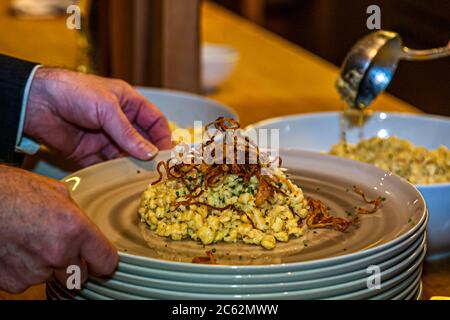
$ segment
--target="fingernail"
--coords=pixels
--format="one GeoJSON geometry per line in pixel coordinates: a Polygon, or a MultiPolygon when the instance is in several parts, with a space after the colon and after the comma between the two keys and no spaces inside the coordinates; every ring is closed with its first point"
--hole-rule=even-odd
{"type": "Polygon", "coordinates": [[[148,144],[146,155],[147,159],[150,159],[157,155],[157,154],[159,151],[159,149],[155,146],[151,144],[148,144]]]}

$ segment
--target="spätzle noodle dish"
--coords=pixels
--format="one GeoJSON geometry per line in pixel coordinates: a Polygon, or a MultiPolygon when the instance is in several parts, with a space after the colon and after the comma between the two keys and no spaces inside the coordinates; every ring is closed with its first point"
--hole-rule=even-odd
{"type": "Polygon", "coordinates": [[[387,171],[390,171],[406,179],[411,183],[421,185],[445,183],[450,183],[450,150],[445,146],[441,146],[434,150],[427,150],[426,148],[416,146],[407,140],[393,136],[386,138],[373,137],[369,139],[363,140],[356,144],[348,144],[342,141],[331,148],[330,154],[372,164],[387,171]]]}
{"type": "Polygon", "coordinates": [[[225,177],[223,181],[214,187],[206,189],[192,204],[185,203],[191,193],[194,183],[201,182],[205,177],[202,172],[197,175],[187,176],[188,181],[196,180],[186,185],[177,179],[169,180],[148,187],[142,196],[142,202],[139,212],[142,218],[158,236],[169,237],[173,240],[180,240],[186,237],[198,241],[206,245],[220,241],[235,242],[239,239],[248,244],[260,245],[266,249],[274,249],[277,241],[285,242],[291,237],[298,237],[303,234],[303,225],[299,226],[299,220],[306,217],[308,212],[306,200],[303,195],[302,190],[287,180],[284,174],[280,171],[275,175],[278,179],[286,181],[286,185],[279,181],[279,187],[285,194],[278,193],[266,200],[261,200],[257,196],[259,185],[258,179],[254,175],[246,182],[237,175],[231,174],[225,177]]]}
{"type": "MultiPolygon", "coordinates": [[[[354,213],[348,212],[346,218],[332,215],[326,205],[319,200],[304,195],[302,189],[292,182],[281,166],[281,158],[262,161],[266,156],[248,138],[237,135],[235,136],[247,143],[243,147],[234,140],[233,150],[237,151],[241,147],[247,161],[240,164],[235,157],[231,163],[225,161],[225,152],[213,155],[215,160],[222,157],[222,162],[213,161],[210,165],[203,158],[198,162],[194,161],[195,150],[190,152],[187,163],[174,157],[158,163],[157,168],[159,178],[151,183],[141,195],[139,210],[141,232],[150,247],[155,248],[163,237],[165,241],[164,247],[159,246],[158,250],[166,258],[183,254],[191,255],[193,263],[216,263],[216,258],[220,260],[235,259],[238,252],[240,260],[267,261],[280,254],[293,254],[297,251],[299,242],[305,245],[303,237],[307,231],[323,228],[345,233],[350,227],[359,224],[359,215],[375,213],[384,200],[382,196],[370,201],[358,186],[353,186],[351,192],[360,195],[365,205],[353,207],[354,213]],[[283,246],[277,250],[279,244],[293,243],[297,245],[283,246]],[[256,161],[252,164],[249,160],[253,156],[256,161]]],[[[213,128],[216,133],[226,134],[239,132],[239,124],[231,119],[220,118],[205,127],[205,132],[213,128]]],[[[198,147],[197,153],[217,143],[215,134],[210,139],[198,147]]],[[[224,143],[218,150],[227,149],[224,143]]]]}

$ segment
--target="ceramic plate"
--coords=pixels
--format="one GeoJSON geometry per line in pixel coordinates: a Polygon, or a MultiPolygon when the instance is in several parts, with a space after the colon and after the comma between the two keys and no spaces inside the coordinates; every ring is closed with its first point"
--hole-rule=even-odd
{"type": "Polygon", "coordinates": [[[400,283],[394,286],[389,290],[388,290],[384,293],[377,295],[372,298],[369,299],[372,300],[396,300],[397,297],[403,295],[405,291],[407,291],[409,287],[415,284],[419,281],[420,281],[422,273],[422,267],[419,267],[413,274],[400,283]]]}
{"type": "Polygon", "coordinates": [[[137,266],[119,261],[118,270],[128,274],[137,275],[150,278],[165,279],[177,281],[185,281],[199,283],[207,282],[217,284],[255,284],[262,283],[266,284],[271,283],[295,281],[319,279],[338,275],[342,275],[348,281],[356,279],[359,277],[354,278],[356,273],[366,269],[369,265],[378,264],[390,259],[404,251],[415,241],[415,248],[421,240],[426,224],[424,223],[418,231],[404,241],[392,247],[373,255],[343,263],[315,269],[306,269],[300,268],[299,271],[288,271],[277,273],[260,273],[256,274],[243,272],[230,274],[207,274],[207,278],[204,274],[198,273],[158,269],[142,266],[137,266]]]}
{"type": "Polygon", "coordinates": [[[331,299],[335,300],[366,299],[388,299],[396,296],[410,284],[420,273],[425,251],[422,251],[422,253],[413,263],[409,265],[400,273],[391,278],[388,277],[389,272],[382,272],[381,290],[376,290],[367,288],[340,295],[330,296],[330,293],[336,292],[334,288],[330,286],[331,292],[325,291],[319,294],[313,290],[306,290],[288,291],[276,293],[260,294],[233,295],[219,294],[200,294],[188,292],[171,292],[167,290],[151,289],[146,290],[147,295],[143,295],[143,291],[136,286],[129,285],[117,284],[114,289],[105,287],[100,284],[87,281],[85,289],[81,290],[80,294],[84,296],[86,292],[93,292],[101,294],[114,299],[146,299],[150,298],[155,299],[200,299],[204,300],[209,299],[302,299],[331,299]],[[140,294],[137,294],[138,290],[140,294]]]}
{"type": "MultiPolygon", "coordinates": [[[[292,274],[285,274],[283,278],[276,277],[276,281],[267,277],[264,280],[260,278],[258,283],[250,284],[235,283],[225,284],[219,284],[212,282],[209,276],[203,276],[203,279],[193,279],[188,276],[183,279],[159,279],[151,277],[153,272],[149,271],[149,277],[143,277],[118,271],[109,279],[93,279],[106,287],[115,288],[119,281],[124,284],[130,284],[142,287],[168,290],[173,291],[181,291],[203,293],[247,294],[254,293],[265,293],[272,292],[289,291],[301,289],[317,289],[323,287],[341,285],[347,288],[352,285],[355,288],[362,283],[353,281],[367,278],[367,267],[374,264],[370,263],[356,271],[342,274],[337,276],[324,277],[317,279],[310,279],[302,281],[296,281],[292,274]]],[[[386,271],[393,267],[393,270],[401,270],[402,266],[416,259],[421,253],[425,244],[425,237],[424,235],[408,248],[393,258],[378,264],[381,271],[386,271]]]]}
{"type": "Polygon", "coordinates": [[[417,293],[419,289],[421,278],[421,274],[419,274],[419,276],[402,292],[396,296],[391,299],[394,300],[411,300],[414,298],[417,293]]]}
{"type": "MultiPolygon", "coordinates": [[[[322,267],[345,262],[368,256],[387,249],[403,241],[416,232],[426,219],[427,215],[425,204],[419,192],[411,185],[400,179],[372,166],[330,156],[300,151],[286,151],[282,154],[284,166],[289,169],[290,177],[303,188],[306,194],[322,200],[335,212],[342,213],[361,203],[360,197],[349,191],[354,184],[365,190],[370,199],[381,195],[387,198],[380,210],[375,214],[362,216],[359,228],[343,233],[327,230],[317,230],[317,233],[309,233],[304,237],[308,242],[307,248],[299,241],[297,254],[288,257],[276,265],[254,266],[210,266],[161,260],[155,252],[147,246],[139,232],[137,210],[140,194],[155,177],[154,169],[157,162],[170,156],[170,152],[161,152],[155,161],[143,162],[127,158],[110,161],[81,170],[65,179],[73,198],[116,246],[121,252],[121,261],[154,268],[205,273],[255,273],[280,272],[322,267]]],[[[237,245],[237,250],[265,250],[249,246],[237,245]]],[[[282,243],[277,246],[282,249],[286,244],[282,243]]],[[[274,254],[272,250],[264,254],[274,254]]],[[[220,248],[220,244],[211,247],[220,248]]]]}
{"type": "Polygon", "coordinates": [[[52,296],[58,300],[85,300],[85,298],[81,297],[78,293],[78,291],[71,291],[63,287],[58,281],[54,280],[48,280],[46,284],[46,289],[52,296]]]}
{"type": "MultiPolygon", "coordinates": [[[[163,294],[169,291],[182,295],[181,291],[185,291],[191,293],[231,294],[251,297],[255,292],[264,294],[271,293],[280,295],[285,292],[294,291],[299,295],[303,291],[308,292],[301,299],[309,298],[318,299],[328,295],[338,295],[366,288],[368,275],[366,272],[362,277],[357,280],[340,283],[333,283],[332,278],[328,285],[316,287],[309,283],[295,282],[291,282],[281,283],[277,285],[273,284],[269,285],[263,284],[254,286],[227,288],[218,289],[209,288],[209,291],[204,291],[193,283],[191,285],[191,290],[188,283],[184,290],[179,290],[176,284],[158,287],[145,285],[145,283],[139,284],[132,284],[112,279],[105,281],[90,278],[92,282],[104,287],[135,294],[146,297],[155,297],[155,294],[163,294]]],[[[382,281],[392,278],[403,271],[416,260],[424,255],[424,247],[419,247],[415,252],[399,263],[389,268],[384,268],[380,265],[382,273],[382,281]]],[[[90,289],[90,282],[85,286],[90,289]]]]}

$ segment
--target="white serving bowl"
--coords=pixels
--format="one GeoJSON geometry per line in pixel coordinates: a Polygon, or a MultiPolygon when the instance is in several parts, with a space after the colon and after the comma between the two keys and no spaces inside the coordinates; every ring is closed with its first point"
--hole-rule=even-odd
{"type": "Polygon", "coordinates": [[[225,45],[205,43],[201,48],[201,64],[202,68],[201,75],[201,80],[203,91],[210,91],[214,89],[229,77],[233,71],[239,59],[239,54],[236,49],[225,45]]]}
{"type": "MultiPolygon", "coordinates": [[[[450,148],[450,118],[437,116],[394,113],[381,113],[372,113],[370,118],[366,120],[362,127],[354,126],[346,130],[349,143],[355,143],[361,139],[366,139],[374,136],[385,137],[394,135],[412,142],[413,144],[431,149],[444,145],[450,148]]],[[[279,129],[280,148],[297,149],[321,152],[327,152],[333,144],[338,143],[341,137],[340,112],[324,112],[289,116],[265,120],[249,126],[248,129],[254,128],[279,129]]],[[[450,253],[450,182],[445,184],[417,185],[426,201],[430,216],[428,227],[429,254],[428,258],[435,258],[450,253]]]]}
{"type": "MultiPolygon", "coordinates": [[[[216,101],[197,95],[171,90],[141,87],[136,87],[137,91],[160,109],[169,120],[174,122],[181,127],[192,127],[195,121],[200,121],[204,124],[211,122],[222,116],[238,120],[238,117],[234,110],[216,101]]],[[[36,173],[56,179],[61,179],[71,173],[80,169],[77,165],[50,152],[45,149],[35,155],[27,158],[24,165],[25,169],[31,170],[36,173]]]]}
{"type": "Polygon", "coordinates": [[[238,116],[234,110],[216,101],[199,95],[191,94],[179,91],[164,89],[159,89],[143,87],[136,87],[137,91],[160,109],[169,121],[173,121],[182,127],[192,127],[194,121],[201,121],[206,124],[215,120],[221,116],[228,118],[232,118],[239,120],[238,116]]]}

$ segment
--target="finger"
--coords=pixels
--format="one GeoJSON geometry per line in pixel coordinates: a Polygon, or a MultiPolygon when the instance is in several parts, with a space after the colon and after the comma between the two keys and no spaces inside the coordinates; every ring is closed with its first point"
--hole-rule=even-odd
{"type": "MultiPolygon", "coordinates": [[[[145,121],[148,116],[141,116],[137,118],[138,125],[149,135],[151,140],[159,149],[163,150],[167,150],[173,147],[172,143],[171,134],[168,124],[167,120],[163,117],[159,118],[153,122],[148,125],[149,121],[145,121]]],[[[140,115],[145,114],[148,109],[146,108],[142,108],[140,113],[140,115]]]]}
{"type": "Polygon", "coordinates": [[[80,248],[80,257],[85,260],[89,273],[98,276],[111,274],[116,268],[118,261],[117,251],[113,246],[97,228],[97,227],[90,222],[90,225],[84,229],[85,233],[80,248]]]}
{"type": "Polygon", "coordinates": [[[134,118],[134,123],[138,126],[149,136],[151,141],[161,150],[171,149],[172,147],[171,133],[168,121],[159,109],[148,101],[145,97],[141,96],[140,94],[133,90],[127,103],[127,108],[133,106],[138,109],[136,115],[134,118]]]}
{"type": "Polygon", "coordinates": [[[158,148],[149,141],[145,140],[136,130],[131,124],[128,119],[118,105],[108,108],[108,111],[100,112],[103,118],[101,121],[103,130],[113,139],[116,144],[130,155],[142,160],[149,160],[157,154],[158,148]]]}
{"type": "MultiPolygon", "coordinates": [[[[173,146],[172,141],[172,137],[169,137],[170,142],[167,141],[160,141],[163,140],[167,140],[167,137],[163,137],[156,141],[151,141],[157,145],[159,144],[158,148],[166,150],[169,149],[171,149],[173,146]],[[170,143],[170,148],[166,148],[169,144],[170,143]],[[161,146],[162,144],[162,148],[161,146]],[[164,146],[165,144],[165,148],[164,146]]],[[[146,131],[143,130],[140,126],[136,126],[136,130],[146,139],[151,140],[151,139],[146,131]]]]}
{"type": "Polygon", "coordinates": [[[160,110],[128,84],[122,81],[114,81],[112,87],[113,92],[118,96],[121,107],[128,116],[134,125],[138,126],[145,131],[152,142],[159,148],[163,150],[172,148],[171,134],[168,122],[167,120],[160,110]]]}
{"type": "Polygon", "coordinates": [[[110,159],[115,159],[121,157],[123,153],[118,147],[113,144],[109,143],[111,144],[108,144],[102,149],[101,154],[107,159],[112,160],[110,159]]]}
{"type": "Polygon", "coordinates": [[[0,289],[10,293],[13,294],[18,294],[23,292],[30,286],[17,279],[13,278],[7,278],[5,277],[0,279],[0,289]]]}
{"type": "Polygon", "coordinates": [[[88,155],[81,159],[77,161],[80,166],[83,167],[87,167],[93,165],[97,163],[103,162],[105,160],[100,154],[96,153],[94,154],[88,155]]]}
{"type": "Polygon", "coordinates": [[[69,192],[65,184],[57,180],[44,176],[30,172],[26,171],[20,170],[21,173],[29,177],[31,176],[32,178],[37,180],[37,181],[41,182],[46,186],[52,190],[58,191],[58,192],[63,194],[65,197],[69,197],[69,192]]]}
{"type": "Polygon", "coordinates": [[[40,176],[41,181],[42,181],[48,184],[51,189],[63,194],[65,197],[69,197],[70,193],[69,194],[69,190],[67,187],[64,183],[44,176],[40,176]]]}
{"type": "Polygon", "coordinates": [[[74,285],[78,280],[81,285],[87,280],[88,276],[88,270],[86,262],[82,259],[77,257],[72,259],[72,260],[67,267],[55,269],[53,274],[56,279],[65,287],[69,289],[71,286],[69,288],[68,284],[74,285]],[[68,269],[69,266],[75,266],[80,269],[73,271],[68,269]],[[67,282],[70,277],[70,283],[67,282]],[[72,277],[80,277],[77,279],[72,277]]]}
{"type": "Polygon", "coordinates": [[[26,288],[32,284],[28,284],[22,280],[19,274],[17,274],[17,270],[13,268],[4,261],[0,260],[0,290],[3,290],[7,292],[15,294],[20,293],[26,290],[26,288]]]}
{"type": "Polygon", "coordinates": [[[89,273],[88,271],[88,267],[86,261],[84,259],[80,259],[81,277],[81,282],[84,283],[87,281],[89,273]]]}

